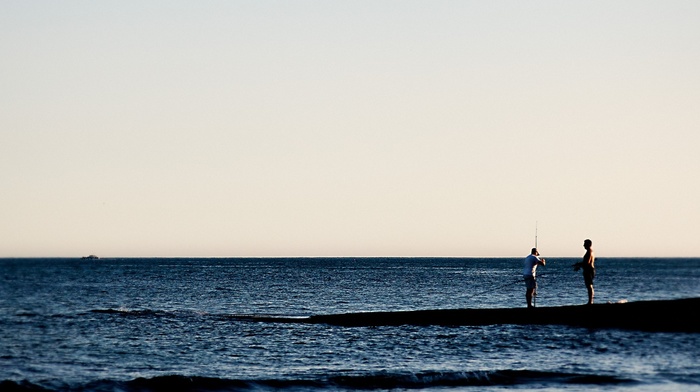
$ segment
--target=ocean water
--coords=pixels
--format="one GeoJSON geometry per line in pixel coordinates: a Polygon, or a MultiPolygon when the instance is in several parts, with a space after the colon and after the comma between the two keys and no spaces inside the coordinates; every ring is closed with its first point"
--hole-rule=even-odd
{"type": "MultiPolygon", "coordinates": [[[[522,258],[260,258],[203,259],[130,258],[90,260],[68,259],[0,259],[0,391],[19,390],[82,391],[210,391],[265,390],[313,391],[410,389],[490,391],[515,390],[700,391],[700,334],[647,332],[611,329],[591,329],[563,326],[526,326],[498,325],[474,327],[410,326],[388,327],[349,327],[243,320],[239,315],[266,315],[292,317],[351,312],[462,308],[525,307],[524,286],[521,280],[522,258]]],[[[700,259],[601,258],[597,259],[596,302],[609,302],[700,297],[700,259]]],[[[539,268],[537,306],[584,304],[587,299],[582,277],[570,267],[579,259],[549,258],[546,266],[539,268]]]]}

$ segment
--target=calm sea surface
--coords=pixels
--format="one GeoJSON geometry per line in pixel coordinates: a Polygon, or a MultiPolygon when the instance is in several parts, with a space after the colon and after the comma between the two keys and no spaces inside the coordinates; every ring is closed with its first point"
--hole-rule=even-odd
{"type": "MultiPolygon", "coordinates": [[[[0,390],[117,391],[191,390],[206,391],[247,390],[291,390],[295,391],[381,389],[482,390],[490,391],[519,390],[700,391],[700,333],[662,333],[616,330],[595,330],[565,326],[401,327],[348,327],[244,321],[237,315],[273,315],[299,317],[333,313],[458,308],[525,307],[524,286],[521,280],[522,258],[413,258],[139,259],[0,259],[0,390]]],[[[595,302],[607,302],[700,297],[700,259],[598,258],[595,302]]],[[[547,267],[539,267],[537,307],[582,304],[587,300],[582,277],[570,267],[577,259],[548,259],[547,267]]]]}

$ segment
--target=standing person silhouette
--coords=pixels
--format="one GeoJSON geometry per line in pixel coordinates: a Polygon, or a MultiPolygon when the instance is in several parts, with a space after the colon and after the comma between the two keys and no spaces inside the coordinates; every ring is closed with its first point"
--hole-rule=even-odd
{"type": "Polygon", "coordinates": [[[593,302],[594,294],[593,280],[595,276],[595,257],[594,252],[592,248],[592,242],[590,239],[586,239],[583,245],[586,251],[581,262],[574,264],[575,270],[583,269],[583,276],[585,285],[587,289],[588,295],[588,303],[590,306],[593,302]]]}
{"type": "Polygon", "coordinates": [[[546,262],[544,258],[540,258],[537,248],[532,248],[531,252],[532,253],[525,258],[524,263],[523,275],[526,286],[526,299],[528,308],[533,308],[532,301],[533,297],[536,293],[537,286],[536,279],[536,270],[538,265],[544,266],[546,262]]]}

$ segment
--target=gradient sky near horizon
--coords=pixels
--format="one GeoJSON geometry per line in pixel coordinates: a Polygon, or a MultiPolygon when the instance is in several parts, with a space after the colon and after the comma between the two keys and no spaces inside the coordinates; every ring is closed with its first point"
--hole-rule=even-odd
{"type": "Polygon", "coordinates": [[[543,256],[581,256],[583,239],[592,238],[598,256],[700,256],[700,5],[699,1],[304,1],[5,1],[0,4],[0,257],[71,256],[467,256],[525,256],[534,244],[536,228],[543,256]]]}

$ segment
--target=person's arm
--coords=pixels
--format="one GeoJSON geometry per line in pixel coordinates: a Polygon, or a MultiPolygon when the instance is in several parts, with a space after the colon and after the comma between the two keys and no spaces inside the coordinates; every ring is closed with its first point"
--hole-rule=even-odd
{"type": "Polygon", "coordinates": [[[579,271],[582,267],[586,265],[586,258],[588,254],[588,251],[583,257],[582,261],[576,263],[572,265],[574,271],[579,271]]]}

